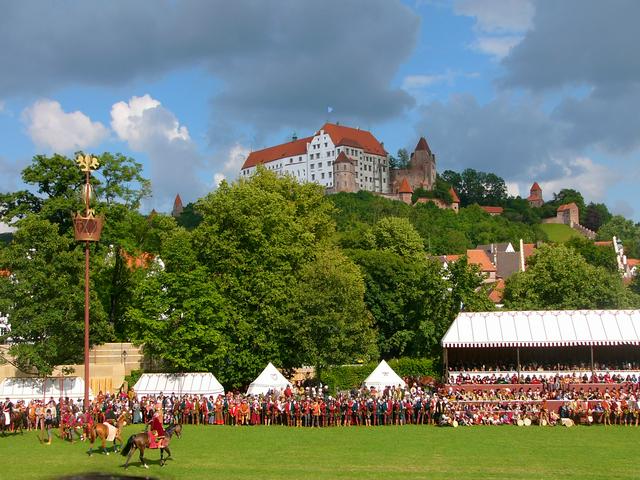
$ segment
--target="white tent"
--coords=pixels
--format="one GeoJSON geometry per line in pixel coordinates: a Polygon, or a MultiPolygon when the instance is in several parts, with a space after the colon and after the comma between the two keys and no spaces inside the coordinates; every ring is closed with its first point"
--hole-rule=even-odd
{"type": "Polygon", "coordinates": [[[406,384],[402,378],[389,366],[385,360],[382,360],[379,364],[363,383],[367,388],[374,387],[379,391],[383,390],[386,387],[392,387],[400,385],[405,388],[406,384]]]}
{"type": "Polygon", "coordinates": [[[153,374],[143,374],[133,387],[138,397],[152,395],[157,395],[162,392],[165,395],[175,394],[180,396],[185,394],[194,395],[216,396],[220,394],[224,394],[224,389],[212,373],[155,373],[153,374]]]}
{"type": "MultiPolygon", "coordinates": [[[[13,401],[23,400],[28,401],[36,399],[44,399],[48,401],[52,398],[57,402],[61,398],[68,397],[75,400],[84,398],[84,381],[81,377],[39,378],[29,378],[12,377],[4,379],[0,385],[0,399],[10,398],[13,401]]],[[[90,390],[90,398],[94,397],[90,390]]]]}
{"type": "Polygon", "coordinates": [[[291,386],[290,382],[280,373],[272,363],[269,363],[259,376],[251,383],[247,391],[247,395],[256,395],[265,394],[272,390],[276,390],[283,391],[287,386],[291,386]]]}

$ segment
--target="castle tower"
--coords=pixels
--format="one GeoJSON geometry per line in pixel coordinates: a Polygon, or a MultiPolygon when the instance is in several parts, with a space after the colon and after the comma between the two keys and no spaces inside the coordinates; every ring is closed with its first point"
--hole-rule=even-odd
{"type": "Polygon", "coordinates": [[[344,152],[340,152],[333,165],[334,186],[333,191],[336,192],[357,192],[358,188],[356,180],[356,166],[354,161],[348,158],[344,152]]]}
{"type": "Polygon", "coordinates": [[[421,137],[418,142],[411,156],[408,169],[411,173],[411,177],[410,182],[413,188],[423,188],[426,190],[432,190],[435,184],[436,178],[436,167],[435,156],[432,152],[424,137],[421,137]]]}
{"type": "Polygon", "coordinates": [[[527,199],[531,207],[541,207],[544,203],[542,195],[542,190],[538,183],[535,181],[530,190],[530,194],[527,199]]]}
{"type": "Polygon", "coordinates": [[[407,204],[412,205],[412,200],[413,190],[410,185],[406,178],[403,178],[399,188],[398,195],[399,193],[400,200],[407,204]]]}
{"type": "Polygon", "coordinates": [[[171,215],[175,218],[179,217],[182,213],[184,209],[183,204],[181,198],[179,194],[177,194],[174,201],[173,209],[171,215]]]}

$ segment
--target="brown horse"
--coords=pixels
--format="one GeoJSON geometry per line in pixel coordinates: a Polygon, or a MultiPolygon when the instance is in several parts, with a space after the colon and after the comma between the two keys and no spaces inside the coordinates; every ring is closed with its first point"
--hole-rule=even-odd
{"type": "MultiPolygon", "coordinates": [[[[150,446],[150,439],[148,431],[132,435],[131,435],[121,453],[122,455],[127,457],[124,467],[127,468],[131,457],[136,448],[140,451],[140,461],[145,468],[149,468],[144,459],[144,450],[150,446]]],[[[165,434],[165,438],[158,442],[160,450],[160,465],[164,467],[165,461],[163,457],[165,449],[167,453],[167,459],[171,457],[171,453],[168,447],[170,442],[171,437],[175,434],[179,439],[181,436],[182,428],[182,424],[173,424],[166,429],[165,434]]]]}
{"type": "MultiPolygon", "coordinates": [[[[102,446],[102,452],[107,455],[110,453],[106,450],[106,441],[109,436],[110,424],[102,423],[97,424],[93,424],[88,430],[88,435],[90,443],[90,448],[87,453],[91,456],[93,452],[93,445],[97,437],[100,438],[102,446]]],[[[113,451],[117,453],[118,449],[117,440],[121,447],[124,443],[121,437],[122,428],[127,424],[128,418],[128,412],[123,412],[117,419],[115,428],[116,428],[115,436],[113,440],[113,451]]]]}
{"type": "Polygon", "coordinates": [[[0,430],[5,437],[7,431],[13,433],[17,433],[18,429],[22,435],[23,433],[23,429],[26,417],[24,411],[16,409],[11,412],[10,417],[10,423],[6,426],[5,421],[4,412],[0,412],[0,430]]]}

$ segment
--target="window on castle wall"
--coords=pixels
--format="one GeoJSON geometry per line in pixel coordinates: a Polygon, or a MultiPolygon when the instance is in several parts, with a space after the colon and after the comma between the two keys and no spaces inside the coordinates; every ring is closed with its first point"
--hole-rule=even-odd
{"type": "Polygon", "coordinates": [[[312,174],[311,177],[312,180],[315,180],[315,174],[312,174]]]}

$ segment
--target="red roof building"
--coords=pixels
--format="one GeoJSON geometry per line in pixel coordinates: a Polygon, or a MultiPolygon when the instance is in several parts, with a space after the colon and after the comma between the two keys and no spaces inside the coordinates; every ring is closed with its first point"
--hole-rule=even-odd
{"type": "Polygon", "coordinates": [[[503,207],[495,206],[481,206],[479,207],[492,216],[502,215],[503,211],[503,207]]]}
{"type": "Polygon", "coordinates": [[[527,198],[529,204],[533,207],[541,207],[544,203],[542,195],[542,190],[538,183],[535,181],[530,190],[530,194],[527,198]]]}

